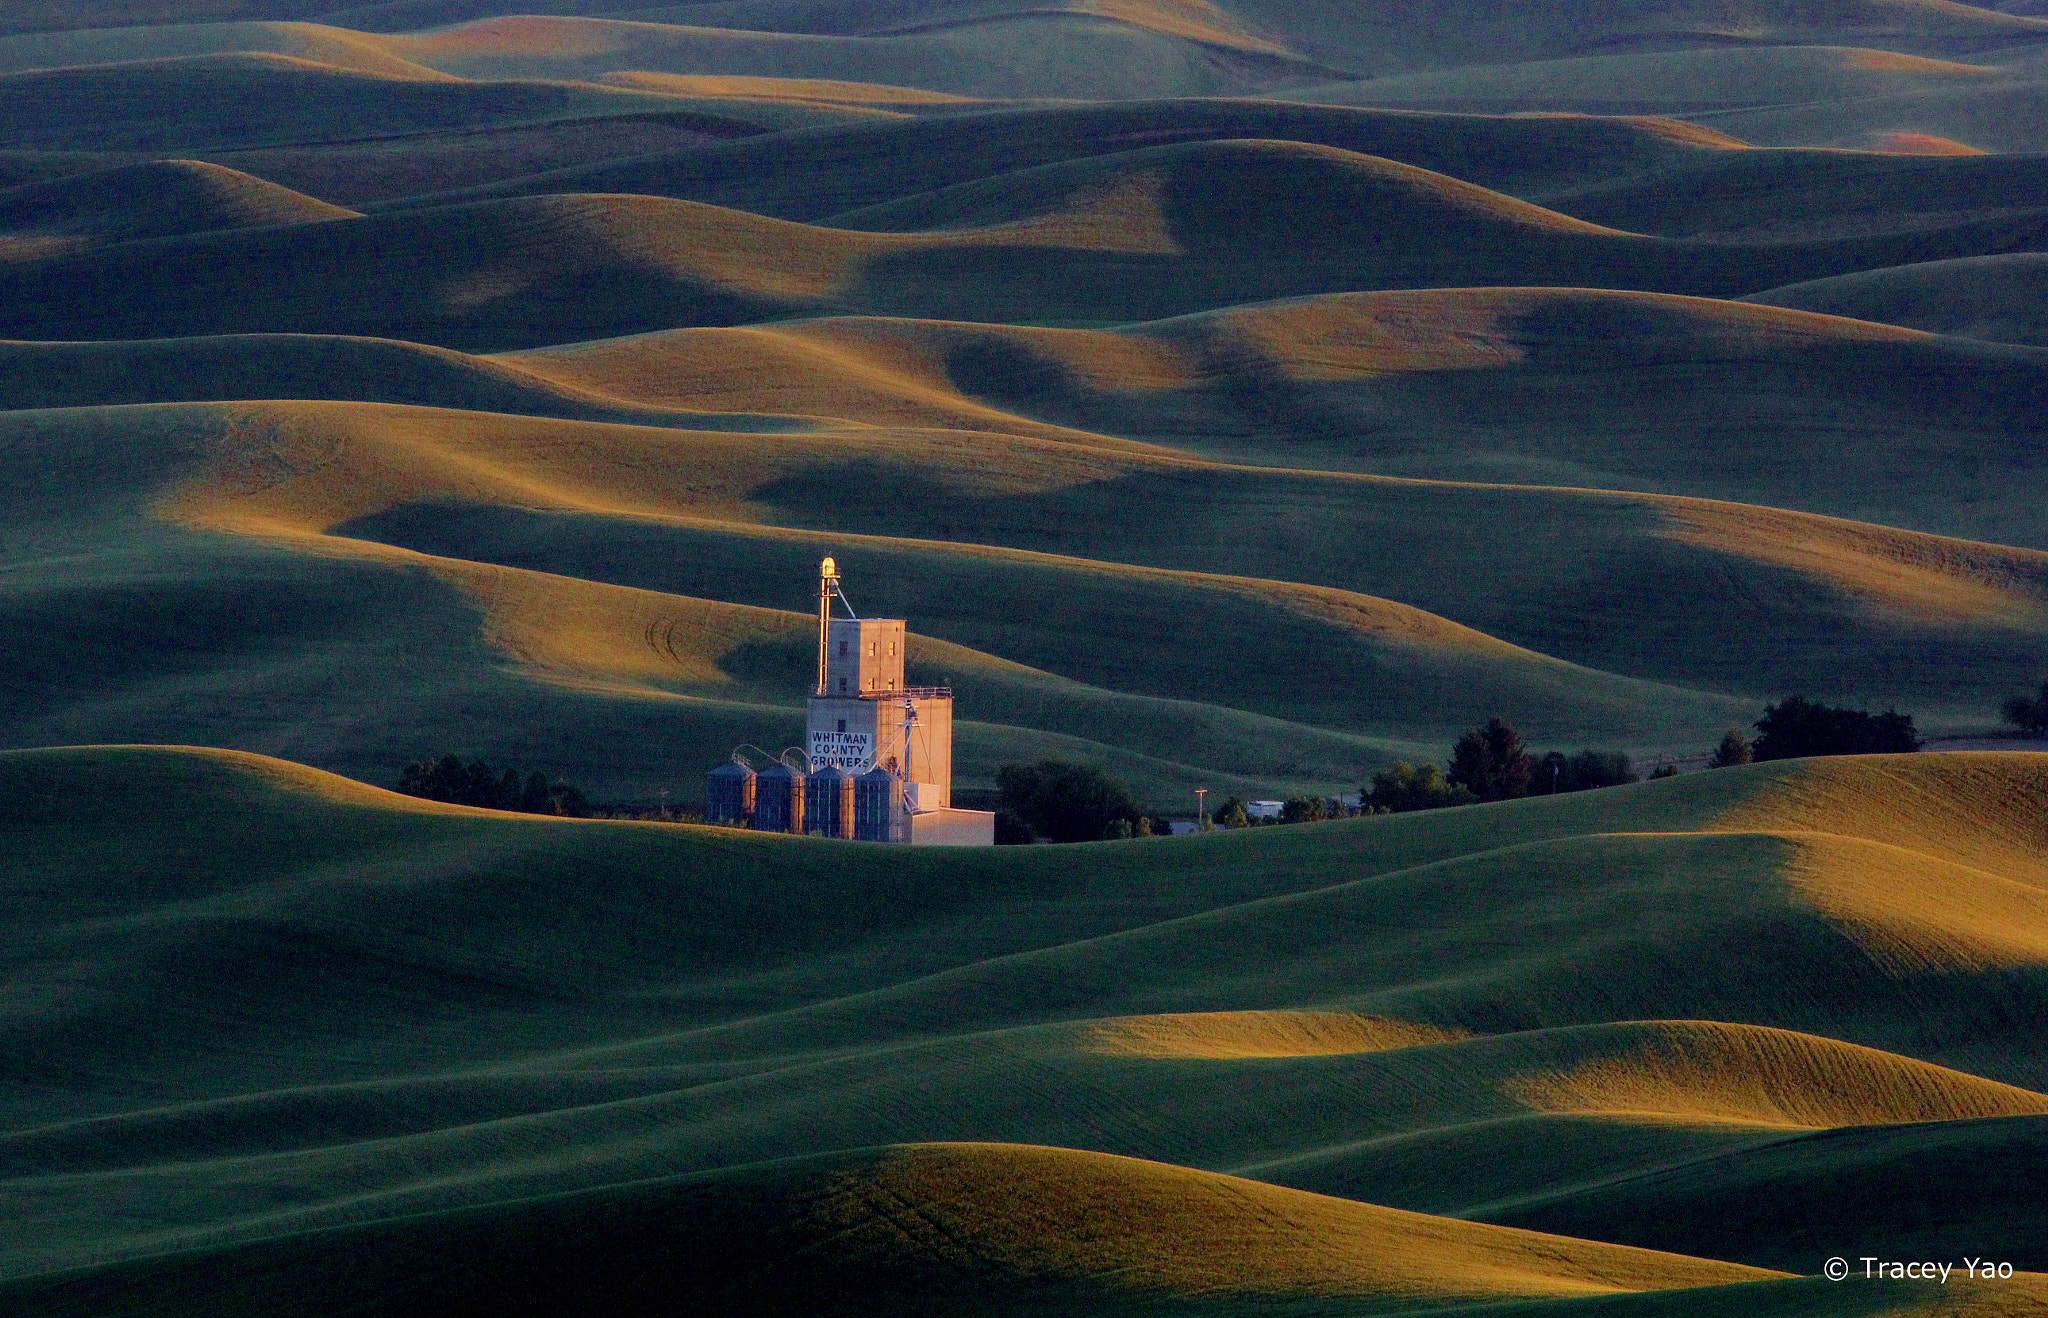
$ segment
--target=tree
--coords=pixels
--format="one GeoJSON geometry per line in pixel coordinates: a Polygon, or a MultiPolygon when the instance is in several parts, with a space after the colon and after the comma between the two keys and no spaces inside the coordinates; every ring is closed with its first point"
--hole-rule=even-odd
{"type": "Polygon", "coordinates": [[[2004,719],[2023,732],[2036,737],[2048,734],[2048,681],[2043,681],[2036,696],[2017,695],[2004,702],[2002,709],[2004,719]]]}
{"type": "Polygon", "coordinates": [[[1215,823],[1226,830],[1239,829],[1249,826],[1250,820],[1244,804],[1241,800],[1233,796],[1228,799],[1212,817],[1215,823]]]}
{"type": "Polygon", "coordinates": [[[1921,744],[1911,717],[1890,708],[1876,716],[1864,710],[1832,707],[1795,696],[1768,707],[1755,725],[1760,733],[1751,750],[1757,762],[1813,756],[1907,752],[1919,750],[1921,744]]]}
{"type": "Polygon", "coordinates": [[[1709,760],[1708,768],[1734,767],[1751,763],[1753,758],[1752,745],[1742,735],[1739,729],[1731,727],[1727,731],[1709,760]]]}
{"type": "Polygon", "coordinates": [[[1629,756],[1622,752],[1582,749],[1578,754],[1562,758],[1560,791],[1580,791],[1632,783],[1639,780],[1629,756]]]}
{"type": "Polygon", "coordinates": [[[1450,768],[1446,776],[1450,782],[1464,787],[1481,801],[1492,801],[1520,797],[1527,793],[1531,777],[1532,759],[1519,734],[1511,725],[1496,716],[1483,727],[1467,730],[1454,746],[1450,768]]]}
{"type": "Polygon", "coordinates": [[[1131,830],[1140,816],[1139,806],[1126,785],[1095,766],[1045,759],[1035,764],[1012,764],[999,767],[997,783],[1001,807],[1014,812],[1034,832],[1059,844],[1102,839],[1114,820],[1121,820],[1131,830]]]}
{"type": "Polygon", "coordinates": [[[1369,787],[1362,794],[1367,805],[1374,810],[1396,813],[1469,804],[1476,799],[1468,789],[1445,780],[1436,764],[1413,765],[1402,761],[1376,773],[1369,787]]]}
{"type": "Polygon", "coordinates": [[[1280,822],[1288,824],[1319,821],[1328,817],[1327,804],[1323,797],[1300,796],[1287,799],[1283,804],[1280,822]]]}
{"type": "Polygon", "coordinates": [[[1029,827],[1013,809],[1001,808],[994,813],[994,841],[996,845],[1017,845],[1030,844],[1033,840],[1033,835],[1029,827]]]}
{"type": "Polygon", "coordinates": [[[410,763],[404,768],[397,790],[404,794],[445,802],[512,811],[581,817],[589,813],[589,801],[579,789],[560,781],[551,782],[537,771],[523,779],[515,769],[508,768],[501,773],[480,759],[464,763],[457,755],[447,754],[442,757],[410,763]]]}

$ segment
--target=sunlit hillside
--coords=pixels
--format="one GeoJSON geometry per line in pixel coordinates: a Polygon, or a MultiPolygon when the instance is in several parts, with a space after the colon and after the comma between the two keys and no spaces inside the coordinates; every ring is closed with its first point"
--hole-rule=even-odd
{"type": "Polygon", "coordinates": [[[2048,741],[2048,10],[2037,0],[1521,0],[17,0],[0,12],[0,1077],[0,1312],[43,1315],[1122,1314],[1177,1318],[1479,1312],[1534,1318],[2046,1314],[2048,741]],[[1449,763],[1460,735],[1500,718],[1525,742],[1638,780],[1483,804],[1068,846],[893,847],[696,826],[712,766],[805,739],[823,558],[868,618],[905,618],[903,685],[955,692],[951,786],[991,807],[1004,766],[1075,761],[1130,789],[1130,832],[1232,800],[1316,809],[1449,763]],[[1705,766],[1791,697],[1912,720],[1923,751],[1705,766]],[[396,794],[409,765],[449,755],[580,792],[605,819],[512,814],[396,794]],[[1864,1256],[1994,1265],[1935,1281],[1824,1272],[1864,1256]]]}

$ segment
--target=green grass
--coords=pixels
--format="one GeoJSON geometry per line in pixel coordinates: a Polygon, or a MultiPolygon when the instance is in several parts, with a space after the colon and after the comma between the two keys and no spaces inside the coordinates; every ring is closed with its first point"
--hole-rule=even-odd
{"type": "Polygon", "coordinates": [[[1930,262],[1862,272],[1765,291],[1747,300],[1907,326],[1937,333],[2048,347],[2048,310],[2044,310],[2044,286],[2048,286],[2048,254],[2018,253],[2001,256],[1930,262]]]}
{"type": "Polygon", "coordinates": [[[1747,245],[1674,240],[1599,229],[1451,178],[1355,153],[1285,142],[1225,142],[1149,148],[1004,176],[845,218],[873,229],[969,226],[1029,218],[1118,189],[1143,191],[1165,234],[1147,246],[1120,245],[1062,219],[1047,234],[852,234],[661,198],[566,194],[469,203],[298,226],[162,239],[0,269],[1,331],[15,337],[164,337],[228,332],[345,332],[488,352],[687,325],[739,324],[810,309],[990,321],[1096,323],[1160,318],[1264,299],[1346,290],[1484,286],[1582,286],[1725,296],[1904,261],[1992,254],[2026,244],[2039,220],[2030,214],[1969,220],[1930,232],[1747,245]]]}
{"type": "Polygon", "coordinates": [[[1581,219],[1633,231],[1677,237],[1717,234],[1770,238],[1937,228],[1966,215],[1990,216],[2038,205],[2048,163],[2030,155],[1918,156],[1835,150],[1761,149],[1704,153],[1628,178],[1530,195],[1533,200],[1581,219]]]}
{"type": "Polygon", "coordinates": [[[2047,755],[1934,754],[1766,764],[1457,810],[1071,847],[893,848],[680,826],[467,812],[384,793],[405,761],[445,750],[569,778],[601,800],[688,803],[734,745],[795,743],[813,660],[804,585],[829,553],[866,614],[910,619],[910,679],[957,690],[956,785],[987,789],[1001,764],[1056,755],[1108,768],[1157,816],[1238,797],[1353,791],[1391,759],[1441,761],[1461,729],[1501,714],[1538,748],[1625,747],[1643,767],[1706,748],[1782,694],[1912,712],[1924,730],[1977,732],[2038,676],[2048,625],[2035,308],[2042,21],[1923,0],[1757,0],[1735,18],[1688,1],[726,0],[634,10],[590,0],[369,3],[30,0],[0,30],[0,779],[0,1311],[59,1315],[863,1314],[1261,1318],[1425,1313],[1472,1318],[2019,1318],[2048,1304],[2048,1278],[1903,1287],[1813,1277],[1824,1257],[1996,1258],[2048,1273],[2039,1153],[2047,1111],[2047,755]],[[942,91],[923,100],[765,82],[796,76],[942,91]],[[1443,113],[1448,107],[1625,109],[1637,115],[1443,113]]]}
{"type": "MultiPolygon", "coordinates": [[[[2037,966],[1931,977],[1885,970],[1815,907],[1787,867],[1815,827],[1873,839],[1914,836],[1934,877],[1942,848],[2020,827],[2048,789],[2038,755],[1773,764],[1555,799],[1195,839],[984,851],[898,850],[669,826],[439,813],[280,763],[126,747],[0,753],[14,1015],[0,1174],[24,1208],[0,1228],[0,1276],[39,1310],[169,1313],[288,1289],[333,1314],[349,1291],[310,1282],[345,1260],[362,1288],[408,1284],[474,1294],[477,1278],[389,1259],[499,1257],[429,1244],[444,1227],[545,1240],[523,1226],[535,1197],[583,1191],[561,1204],[596,1222],[641,1194],[697,1193],[706,1172],[756,1206],[729,1245],[693,1249],[701,1285],[740,1284],[754,1251],[797,1227],[762,1160],[932,1139],[1060,1145],[1793,1268],[1812,1235],[1780,1231],[1828,1172],[1868,1178],[1946,1167],[1945,1230],[1925,1214],[1856,1217],[1866,1249],[1964,1249],[2032,1262],[2042,1228],[2012,1177],[1968,1176],[2032,1139],[2039,1118],[1898,1125],[1900,1090],[1844,1075],[1949,1076],[1963,1092],[2011,1093],[1911,1057],[2038,1086],[2022,1023],[2044,986],[2037,966]],[[1130,1013],[1314,1006],[1462,1027],[1478,1037],[1380,1051],[1214,1058],[1103,1048],[1096,1019],[1130,1013]],[[1520,1086],[1588,1067],[1676,1062],[1672,1102],[1752,1092],[1894,1114],[1837,1136],[1660,1115],[1532,1115],[1520,1086]],[[135,1255],[224,1246],[46,1283],[21,1279],[135,1255]],[[1751,1022],[1830,1037],[1643,1020],[1751,1022]]],[[[1037,1243],[1048,1284],[1078,1236],[1012,1195],[1018,1226],[979,1225],[973,1171],[922,1210],[1037,1243]]],[[[518,1248],[540,1296],[586,1289],[564,1281],[586,1250],[518,1248]]],[[[809,1251],[805,1286],[863,1275],[843,1244],[809,1251]]],[[[2038,860],[1978,858],[2013,884],[2038,881],[2038,860]]],[[[882,1265],[874,1284],[924,1286],[913,1258],[882,1265]]],[[[689,1219],[693,1241],[726,1240],[710,1202],[689,1219]]]]}
{"type": "Polygon", "coordinates": [[[1881,132],[1907,131],[1944,137],[1987,152],[2038,153],[2048,149],[2048,134],[2041,130],[2043,105],[2048,103],[2048,86],[2034,74],[2028,79],[1986,88],[1904,92],[1834,103],[1763,108],[1698,115],[1696,121],[1764,146],[1870,146],[1881,132]]]}
{"type": "Polygon", "coordinates": [[[1287,90],[1276,94],[1297,101],[1488,112],[1567,111],[1595,114],[1669,114],[1850,99],[1933,89],[1974,89],[2003,80],[2001,69],[1951,61],[1911,62],[1886,52],[1825,45],[1760,47],[1598,55],[1575,58],[1480,64],[1287,90]]]}
{"type": "Polygon", "coordinates": [[[841,212],[1018,170],[1118,152],[1151,142],[1275,139],[1309,142],[1393,159],[1507,191],[1574,186],[1722,154],[1652,125],[1590,118],[1516,118],[1284,104],[1272,101],[1204,98],[1001,109],[952,117],[903,119],[812,130],[778,138],[559,170],[493,185],[464,195],[503,196],[551,192],[626,192],[694,200],[785,218],[812,221],[841,212]]]}
{"type": "Polygon", "coordinates": [[[328,399],[396,403],[518,415],[761,432],[806,428],[813,422],[771,415],[694,412],[635,405],[632,401],[566,387],[503,362],[402,341],[317,335],[229,335],[175,340],[48,342],[0,342],[0,407],[16,410],[242,398],[328,399]]]}
{"type": "Polygon", "coordinates": [[[670,98],[622,89],[539,83],[482,83],[393,79],[271,54],[228,54],[0,74],[0,111],[15,128],[10,145],[19,149],[149,151],[181,154],[282,143],[347,140],[462,127],[493,126],[685,109],[670,98]]]}
{"type": "Polygon", "coordinates": [[[233,170],[196,161],[157,161],[121,166],[0,190],[0,232],[19,231],[49,237],[130,240],[219,230],[353,218],[358,213],[233,170]]]}

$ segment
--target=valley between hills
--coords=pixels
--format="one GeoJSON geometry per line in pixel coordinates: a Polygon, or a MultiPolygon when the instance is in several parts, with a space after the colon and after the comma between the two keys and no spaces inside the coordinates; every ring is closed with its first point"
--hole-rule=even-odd
{"type": "Polygon", "coordinates": [[[1921,0],[697,0],[20,0],[0,26],[0,1311],[45,1315],[684,1314],[1583,1316],[2048,1314],[2048,753],[2000,730],[2000,704],[2048,674],[2048,7],[1921,0]],[[1059,847],[898,848],[651,821],[523,816],[393,793],[406,763],[445,752],[545,770],[621,807],[694,802],[735,745],[797,742],[817,646],[811,582],[830,555],[867,615],[909,619],[907,681],[957,691],[955,785],[991,797],[1001,766],[1051,759],[1099,765],[1157,816],[1228,798],[1338,797],[1498,716],[1540,749],[1612,748],[1674,777],[1448,809],[1059,847]],[[1701,767],[1717,740],[1788,696],[1914,716],[1923,751],[1701,767]],[[1863,1259],[1951,1263],[1946,1279],[1865,1276],[1863,1259]]]}

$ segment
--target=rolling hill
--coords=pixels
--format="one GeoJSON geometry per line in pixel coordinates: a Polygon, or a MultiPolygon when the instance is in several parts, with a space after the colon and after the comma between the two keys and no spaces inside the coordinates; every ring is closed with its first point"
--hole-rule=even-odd
{"type": "Polygon", "coordinates": [[[626,88],[538,83],[475,83],[434,75],[368,73],[294,56],[236,52],[0,74],[0,113],[12,128],[10,145],[23,149],[195,152],[322,140],[350,140],[425,131],[653,113],[685,108],[655,94],[626,88]]]}
{"type": "Polygon", "coordinates": [[[2003,342],[2048,346],[2048,263],[2036,256],[2009,256],[1932,262],[1867,271],[1793,285],[1752,295],[1748,300],[1918,328],[1933,332],[2003,342]]]}
{"type": "Polygon", "coordinates": [[[1999,707],[2048,673],[2045,488],[2048,19],[2033,0],[1402,0],[21,0],[0,12],[0,1243],[0,1312],[45,1315],[1126,1315],[1130,1318],[2031,1318],[2047,1312],[2048,741],[1995,735],[1999,707]],[[881,847],[688,824],[710,765],[799,742],[816,656],[813,581],[828,555],[865,615],[908,619],[906,680],[958,693],[954,785],[987,806],[1004,767],[1053,757],[1104,768],[1156,823],[1224,802],[1357,793],[1390,764],[1443,765],[1461,732],[1502,717],[1536,753],[1623,752],[1650,780],[1445,809],[1067,846],[881,847]],[[1913,716],[1926,750],[1701,768],[1711,748],[1787,696],[1913,716]],[[578,784],[602,818],[501,813],[393,794],[407,763],[448,753],[578,784]],[[1860,1275],[1865,1258],[1950,1263],[1939,1280],[1860,1275]]]}
{"type": "Polygon", "coordinates": [[[978,110],[972,117],[910,117],[823,127],[769,141],[727,143],[712,149],[640,154],[618,161],[545,172],[451,195],[423,196],[402,204],[418,206],[499,196],[570,192],[629,193],[700,201],[787,219],[817,221],[838,213],[1021,170],[1167,143],[1249,139],[1306,142],[1387,158],[1513,193],[1529,187],[1563,188],[1629,176],[1657,166],[1681,164],[1743,146],[1738,140],[1674,120],[1456,115],[1292,104],[1252,99],[1204,98],[978,110]]]}
{"type": "MultiPolygon", "coordinates": [[[[527,1295],[627,1306],[688,1221],[693,1286],[771,1307],[879,1288],[898,1307],[1197,1304],[1195,1296],[1356,1307],[1641,1291],[1646,1311],[1809,1312],[1819,1300],[1900,1310],[1941,1296],[1987,1314],[2024,1312],[2033,1281],[1949,1290],[1775,1282],[1725,1257],[1812,1272],[1825,1239],[1783,1230],[1799,1204],[1753,1188],[1916,1169],[1940,1178],[1987,1252],[2032,1264],[2039,1213],[2002,1178],[1966,1175],[2038,1129],[2043,1070],[2017,1043],[2040,985],[2042,756],[1974,754],[1777,763],[1564,798],[1216,837],[1049,851],[897,854],[661,825],[538,820],[422,803],[262,757],[161,748],[89,748],[0,754],[16,849],[4,875],[26,892],[81,864],[97,877],[9,917],[47,941],[9,972],[30,1015],[4,1045],[72,1059],[73,1071],[25,1063],[0,1157],[35,1208],[0,1234],[9,1300],[53,1312],[147,1311],[211,1285],[224,1301],[345,1313],[404,1278],[455,1305],[485,1303],[508,1274],[527,1295]],[[115,782],[166,807],[123,821],[121,867],[104,864],[107,826],[72,805],[115,782]],[[585,1222],[615,1244],[594,1292],[589,1253],[561,1223],[585,1222]],[[1479,1224],[1546,1219],[1586,1232],[1568,1240],[1479,1224]],[[1970,895],[1921,908],[1896,900],[1924,883],[1970,895]],[[1698,1211],[1641,1211],[1656,1188],[1698,1211]],[[200,830],[241,843],[193,858],[200,830]],[[1942,949],[1940,973],[1897,952],[1942,949]],[[908,1215],[870,1228],[866,1202],[908,1215]],[[147,1047],[128,1024],[147,1002],[147,1047]]],[[[1939,1224],[1906,1212],[1860,1216],[1868,1248],[1949,1247],[1939,1224]]]]}
{"type": "Polygon", "coordinates": [[[839,310],[971,320],[1098,324],[1165,317],[1250,301],[1344,290],[1510,285],[1593,285],[1720,297],[1908,261],[2029,251],[2048,241],[2048,210],[1975,220],[1936,230],[1795,243],[1732,244],[1664,239],[1607,229],[1409,165],[1314,145],[1250,141],[1156,147],[1002,176],[835,217],[840,228],[798,224],[696,203],[642,196],[550,195],[389,212],[338,222],[166,239],[53,258],[0,271],[0,332],[15,337],[147,338],[242,332],[338,332],[486,350],[536,346],[680,325],[714,325],[839,310]]]}
{"type": "Polygon", "coordinates": [[[89,172],[0,190],[0,248],[16,261],[122,241],[210,231],[355,218],[358,213],[226,168],[195,161],[159,161],[89,172]]]}
{"type": "Polygon", "coordinates": [[[1469,66],[1289,89],[1274,94],[1283,98],[1325,104],[1358,104],[1458,111],[1574,111],[1583,113],[1680,115],[1757,106],[1841,101],[1997,83],[2012,76],[1998,66],[1899,54],[1893,51],[1824,46],[1739,47],[1671,52],[1590,55],[1578,58],[1469,66]]]}

